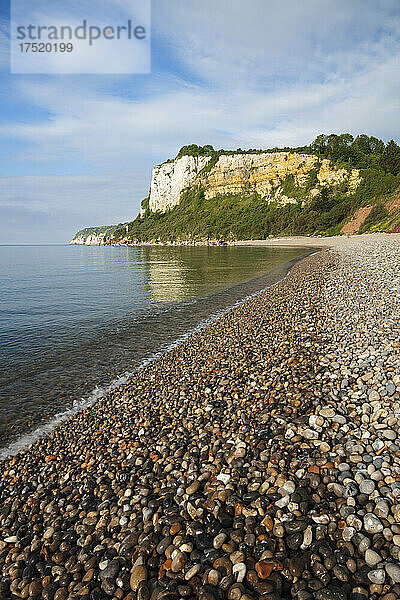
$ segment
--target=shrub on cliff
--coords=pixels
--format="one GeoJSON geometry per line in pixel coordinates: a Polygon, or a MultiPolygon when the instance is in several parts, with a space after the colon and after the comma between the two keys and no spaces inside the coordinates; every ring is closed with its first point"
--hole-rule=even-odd
{"type": "Polygon", "coordinates": [[[177,154],[176,159],[178,159],[184,156],[205,156],[212,155],[215,149],[211,145],[199,146],[196,144],[192,144],[190,145],[186,145],[181,148],[177,154]]]}
{"type": "Polygon", "coordinates": [[[400,174],[400,149],[398,145],[392,139],[387,145],[382,154],[381,163],[386,172],[396,175],[400,174]]]}

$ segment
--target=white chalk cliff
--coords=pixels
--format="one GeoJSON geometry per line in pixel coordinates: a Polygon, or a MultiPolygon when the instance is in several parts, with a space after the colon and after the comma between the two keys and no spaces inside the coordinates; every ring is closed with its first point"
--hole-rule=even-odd
{"type": "Polygon", "coordinates": [[[313,169],[318,169],[315,187],[310,190],[310,198],[318,193],[322,187],[346,184],[349,193],[355,190],[361,181],[358,170],[354,169],[350,170],[334,167],[328,159],[321,160],[315,155],[284,152],[250,153],[221,155],[214,166],[202,173],[203,169],[212,158],[208,156],[185,156],[158,166],[153,169],[149,201],[149,211],[162,213],[179,204],[182,191],[187,187],[199,184],[203,186],[206,199],[229,194],[236,194],[254,191],[267,201],[277,201],[282,204],[298,202],[284,195],[280,189],[284,180],[291,175],[295,184],[300,187],[305,186],[313,169]]]}
{"type": "Polygon", "coordinates": [[[106,245],[110,242],[112,238],[112,234],[117,227],[115,226],[103,226],[105,227],[92,228],[88,228],[78,231],[70,242],[71,245],[106,245]]]}
{"type": "Polygon", "coordinates": [[[178,204],[180,199],[181,192],[195,182],[199,173],[207,163],[211,160],[210,156],[184,156],[173,161],[164,163],[154,168],[152,173],[151,188],[149,203],[149,207],[152,212],[165,212],[170,208],[178,204]]]}

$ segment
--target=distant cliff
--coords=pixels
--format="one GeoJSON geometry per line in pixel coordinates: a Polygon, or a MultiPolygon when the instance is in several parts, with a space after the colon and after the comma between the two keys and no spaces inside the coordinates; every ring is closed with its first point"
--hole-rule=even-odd
{"type": "Polygon", "coordinates": [[[119,225],[91,227],[83,229],[77,232],[73,238],[70,242],[70,244],[75,245],[109,245],[112,241],[113,233],[117,230],[122,228],[122,224],[119,225]]]}

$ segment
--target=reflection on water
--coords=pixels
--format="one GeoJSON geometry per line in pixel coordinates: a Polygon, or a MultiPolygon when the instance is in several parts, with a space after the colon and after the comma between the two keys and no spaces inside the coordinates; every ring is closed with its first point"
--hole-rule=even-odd
{"type": "Polygon", "coordinates": [[[294,256],[304,253],[304,249],[280,248],[267,248],[227,246],[223,247],[172,247],[154,246],[141,248],[141,263],[147,271],[153,300],[158,303],[179,302],[209,294],[252,278],[271,269],[294,256]]]}
{"type": "Polygon", "coordinates": [[[185,300],[187,296],[187,289],[185,282],[188,277],[188,271],[185,267],[184,262],[176,258],[176,256],[171,256],[169,261],[166,256],[159,252],[157,252],[158,248],[143,248],[142,251],[143,262],[148,272],[151,295],[153,300],[157,303],[180,302],[185,300]],[[169,284],[174,281],[173,287],[169,284]]]}
{"type": "Polygon", "coordinates": [[[0,441],[4,443],[68,407],[76,400],[88,395],[96,385],[105,385],[125,371],[130,371],[145,358],[165,347],[204,319],[274,281],[283,274],[280,265],[305,253],[303,248],[213,247],[152,247],[134,248],[120,247],[44,246],[40,247],[0,247],[0,441]],[[261,275],[275,269],[273,275],[261,275]]]}

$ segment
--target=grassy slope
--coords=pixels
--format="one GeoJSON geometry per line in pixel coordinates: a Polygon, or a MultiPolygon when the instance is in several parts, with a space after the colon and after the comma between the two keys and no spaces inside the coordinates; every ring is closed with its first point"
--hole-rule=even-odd
{"type": "Polygon", "coordinates": [[[391,232],[400,231],[400,188],[397,188],[395,191],[384,196],[376,202],[373,209],[360,229],[360,233],[382,231],[391,232]]]}

